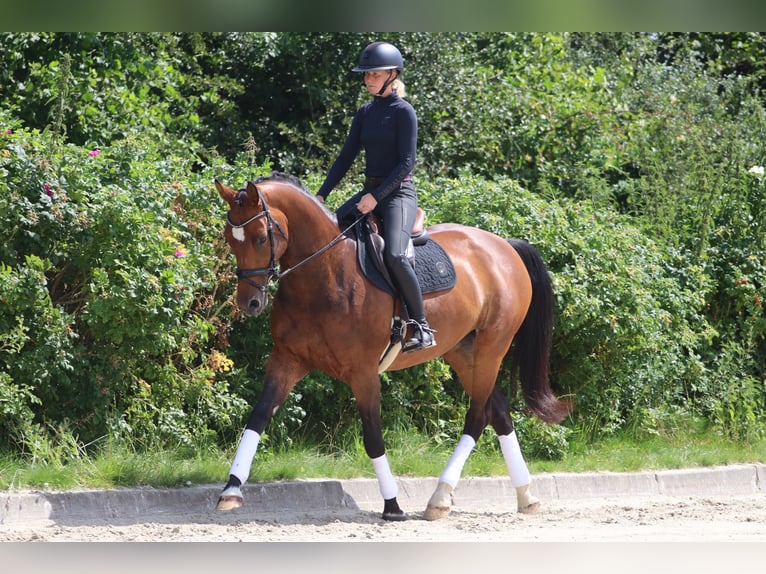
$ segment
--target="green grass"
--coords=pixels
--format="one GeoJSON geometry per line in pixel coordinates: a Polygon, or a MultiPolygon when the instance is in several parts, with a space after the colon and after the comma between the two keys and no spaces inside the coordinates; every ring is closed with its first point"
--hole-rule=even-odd
{"type": "Polygon", "coordinates": [[[573,472],[604,471],[627,472],[713,466],[743,463],[766,463],[766,439],[748,443],[737,442],[718,436],[685,435],[671,438],[659,437],[639,440],[622,437],[610,438],[591,445],[574,443],[563,461],[533,461],[530,465],[532,472],[573,472]]]}
{"type": "MultiPolygon", "coordinates": [[[[226,478],[233,453],[216,450],[192,453],[183,449],[139,453],[112,446],[92,455],[82,455],[46,464],[24,461],[10,456],[0,457],[0,490],[29,489],[64,490],[137,486],[170,487],[194,484],[222,484],[226,478]]],[[[751,442],[738,442],[710,432],[691,428],[670,436],[657,436],[640,439],[627,434],[596,441],[586,441],[574,435],[570,438],[568,454],[561,460],[528,460],[531,473],[610,471],[616,472],[701,467],[741,463],[766,463],[766,438],[751,442]]],[[[373,471],[358,436],[352,436],[341,444],[295,444],[288,448],[272,446],[267,439],[256,457],[251,474],[251,482],[299,479],[373,477],[373,471]]],[[[407,432],[392,432],[387,435],[388,457],[397,476],[438,476],[449,458],[454,441],[438,443],[433,438],[407,432]]],[[[466,464],[463,476],[503,476],[507,472],[494,436],[489,431],[482,439],[466,464]]]]}

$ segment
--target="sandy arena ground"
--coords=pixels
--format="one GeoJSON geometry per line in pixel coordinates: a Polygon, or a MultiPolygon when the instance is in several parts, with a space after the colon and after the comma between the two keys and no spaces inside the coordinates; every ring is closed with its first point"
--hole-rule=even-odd
{"type": "Polygon", "coordinates": [[[755,494],[745,496],[625,497],[545,501],[539,513],[531,516],[519,514],[512,508],[486,505],[456,506],[448,518],[433,522],[423,520],[423,508],[405,508],[409,515],[409,521],[392,523],[381,520],[377,509],[335,509],[309,513],[293,512],[268,513],[254,517],[236,510],[230,513],[196,512],[192,508],[186,516],[118,521],[87,520],[80,524],[20,524],[0,525],[0,542],[56,541],[119,542],[167,542],[171,541],[216,542],[497,542],[645,542],[663,541],[700,542],[766,542],[766,495],[755,494]]]}

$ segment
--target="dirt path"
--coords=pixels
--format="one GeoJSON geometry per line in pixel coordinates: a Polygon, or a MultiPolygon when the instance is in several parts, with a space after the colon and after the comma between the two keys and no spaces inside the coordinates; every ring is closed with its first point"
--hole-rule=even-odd
{"type": "Polygon", "coordinates": [[[766,541],[766,496],[761,493],[747,496],[625,497],[546,501],[539,514],[532,516],[520,515],[510,509],[478,505],[455,507],[447,519],[435,522],[424,521],[421,509],[410,510],[410,520],[400,523],[388,523],[381,520],[378,512],[354,509],[330,510],[313,513],[290,512],[265,514],[254,519],[244,515],[190,512],[187,516],[124,521],[90,521],[84,524],[10,525],[0,526],[0,542],[21,541],[140,541],[144,542],[181,541],[233,542],[240,541],[275,542],[334,542],[373,541],[420,542],[479,541],[556,542],[589,541],[601,542],[700,541],[766,541]]]}

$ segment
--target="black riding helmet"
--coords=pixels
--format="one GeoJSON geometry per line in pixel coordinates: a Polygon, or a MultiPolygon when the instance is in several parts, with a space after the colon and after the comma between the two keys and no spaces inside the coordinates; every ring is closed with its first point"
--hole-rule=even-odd
{"type": "MultiPolygon", "coordinates": [[[[391,44],[386,42],[375,42],[368,45],[361,53],[358,66],[352,69],[353,72],[362,72],[382,70],[397,70],[400,75],[403,70],[404,66],[403,58],[399,50],[391,44]]],[[[389,73],[389,78],[384,84],[379,93],[382,94],[394,78],[389,73]]]]}
{"type": "Polygon", "coordinates": [[[352,69],[353,72],[362,72],[378,70],[385,70],[396,69],[400,72],[404,69],[404,64],[402,56],[399,50],[391,44],[386,42],[375,42],[368,45],[361,53],[358,66],[352,69]]]}

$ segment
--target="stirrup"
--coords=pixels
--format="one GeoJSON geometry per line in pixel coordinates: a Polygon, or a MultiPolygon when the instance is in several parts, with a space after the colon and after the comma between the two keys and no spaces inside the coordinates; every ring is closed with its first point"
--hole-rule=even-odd
{"type": "Polygon", "coordinates": [[[422,323],[411,319],[407,324],[413,326],[413,337],[403,341],[402,348],[402,353],[408,353],[429,348],[437,345],[434,336],[435,332],[426,321],[422,323]]]}

